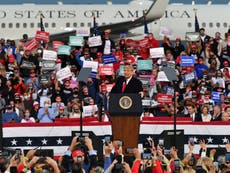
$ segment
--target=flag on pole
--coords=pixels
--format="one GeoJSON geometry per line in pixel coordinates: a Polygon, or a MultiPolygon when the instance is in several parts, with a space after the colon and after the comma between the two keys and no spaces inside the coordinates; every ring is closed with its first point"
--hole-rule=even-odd
{"type": "Polygon", "coordinates": [[[40,15],[40,29],[41,31],[45,31],[45,29],[43,23],[43,17],[44,16],[40,15]]]}
{"type": "Polygon", "coordinates": [[[199,24],[196,11],[195,12],[195,32],[199,32],[199,28],[200,30],[199,25],[199,24]]]}
{"type": "Polygon", "coordinates": [[[93,20],[93,36],[95,36],[100,35],[98,30],[98,26],[96,22],[96,18],[94,15],[93,20]]]}
{"type": "Polygon", "coordinates": [[[149,34],[147,23],[146,19],[146,15],[144,13],[144,34],[147,34],[145,35],[149,34]]]}

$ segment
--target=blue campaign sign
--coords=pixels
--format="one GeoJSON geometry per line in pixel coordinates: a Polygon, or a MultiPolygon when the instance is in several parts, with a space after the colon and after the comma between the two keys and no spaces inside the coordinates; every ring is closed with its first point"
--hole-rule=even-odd
{"type": "Polygon", "coordinates": [[[195,79],[196,75],[195,77],[195,72],[190,72],[192,73],[185,74],[184,77],[184,82],[186,83],[191,82],[195,79]]]}
{"type": "Polygon", "coordinates": [[[220,102],[220,98],[221,92],[217,92],[213,91],[212,94],[212,100],[215,102],[220,102]]]}
{"type": "Polygon", "coordinates": [[[107,64],[116,63],[117,61],[116,57],[113,55],[108,55],[106,56],[102,56],[102,60],[104,64],[107,64]]]}
{"type": "Polygon", "coordinates": [[[195,62],[195,60],[194,56],[181,56],[181,59],[180,66],[193,66],[195,62]]]}

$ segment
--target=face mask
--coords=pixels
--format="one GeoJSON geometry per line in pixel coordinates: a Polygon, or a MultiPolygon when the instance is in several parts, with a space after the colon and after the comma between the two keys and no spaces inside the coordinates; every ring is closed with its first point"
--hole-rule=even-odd
{"type": "Polygon", "coordinates": [[[37,50],[38,53],[42,53],[42,50],[38,49],[40,50],[37,50]]]}
{"type": "Polygon", "coordinates": [[[47,108],[49,107],[49,104],[45,104],[44,107],[47,108]]]}
{"type": "Polygon", "coordinates": [[[21,51],[19,52],[22,57],[24,55],[24,51],[21,51]]]}

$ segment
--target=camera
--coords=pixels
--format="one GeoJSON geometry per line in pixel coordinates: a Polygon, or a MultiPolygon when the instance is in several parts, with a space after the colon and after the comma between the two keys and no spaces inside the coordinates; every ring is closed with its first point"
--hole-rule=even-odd
{"type": "Polygon", "coordinates": [[[225,161],[227,164],[230,163],[230,153],[229,152],[225,154],[225,161]]]}
{"type": "Polygon", "coordinates": [[[83,144],[85,143],[85,136],[80,136],[77,138],[77,142],[81,142],[79,143],[83,144]]]}
{"type": "Polygon", "coordinates": [[[15,148],[15,160],[20,160],[21,153],[22,155],[21,149],[17,148],[16,150],[15,148]]]}
{"type": "Polygon", "coordinates": [[[163,139],[159,139],[158,144],[161,149],[165,148],[164,147],[164,140],[163,139]]]}
{"type": "Polygon", "coordinates": [[[105,145],[108,146],[108,145],[111,141],[111,140],[110,136],[105,136],[104,141],[105,141],[105,145]]]}
{"type": "Polygon", "coordinates": [[[194,146],[195,145],[194,140],[194,138],[190,137],[188,141],[188,144],[192,146],[194,146]]]}

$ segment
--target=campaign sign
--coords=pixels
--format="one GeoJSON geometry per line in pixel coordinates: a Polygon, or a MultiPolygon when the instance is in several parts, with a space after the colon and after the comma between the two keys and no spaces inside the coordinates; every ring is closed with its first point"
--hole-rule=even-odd
{"type": "Polygon", "coordinates": [[[69,36],[70,47],[71,46],[82,46],[83,42],[83,37],[81,36],[69,36]]]}
{"type": "Polygon", "coordinates": [[[103,65],[104,66],[100,66],[99,69],[99,74],[102,75],[113,75],[113,66],[103,65]]]}
{"type": "Polygon", "coordinates": [[[180,66],[193,66],[195,62],[195,60],[194,56],[181,56],[181,59],[180,66]]]}
{"type": "Polygon", "coordinates": [[[37,40],[34,38],[28,42],[24,45],[24,50],[27,50],[32,51],[38,47],[37,40]]]}
{"type": "Polygon", "coordinates": [[[174,96],[174,88],[173,87],[169,87],[169,85],[166,89],[166,93],[171,95],[174,96]]]}
{"type": "Polygon", "coordinates": [[[57,71],[56,76],[59,81],[60,81],[68,77],[72,76],[72,74],[70,69],[67,65],[67,67],[60,69],[62,70],[57,71]]]}
{"type": "Polygon", "coordinates": [[[102,56],[102,60],[104,64],[107,64],[116,63],[117,61],[116,57],[113,55],[108,55],[106,56],[102,56]]]}
{"type": "Polygon", "coordinates": [[[157,102],[159,103],[163,103],[168,104],[172,103],[172,95],[170,94],[166,94],[158,93],[157,96],[157,102]]]}
{"type": "Polygon", "coordinates": [[[57,58],[57,52],[50,50],[43,50],[43,55],[42,59],[45,60],[55,61],[57,58]]]}
{"type": "Polygon", "coordinates": [[[59,46],[64,45],[64,43],[60,41],[53,41],[52,45],[53,43],[53,50],[56,51],[57,51],[59,46]]]}
{"type": "Polygon", "coordinates": [[[151,48],[150,51],[150,57],[153,58],[160,58],[165,57],[164,52],[164,48],[162,47],[158,48],[151,48]]]}
{"type": "Polygon", "coordinates": [[[87,106],[83,106],[83,111],[84,117],[87,117],[95,115],[94,114],[95,105],[91,105],[87,106]]]}
{"type": "Polygon", "coordinates": [[[83,61],[83,67],[85,68],[90,67],[88,68],[92,68],[92,72],[97,72],[98,70],[98,62],[92,61],[83,61]]]}
{"type": "Polygon", "coordinates": [[[162,36],[166,36],[170,38],[171,36],[172,38],[173,33],[172,29],[171,29],[167,27],[161,26],[160,29],[159,35],[162,36]]]}
{"type": "Polygon", "coordinates": [[[89,47],[94,47],[102,45],[102,42],[100,34],[99,36],[89,37],[88,39],[88,43],[89,47]]]}
{"type": "Polygon", "coordinates": [[[62,45],[63,46],[59,46],[58,49],[57,54],[60,55],[70,55],[70,51],[71,47],[70,46],[62,45]]]}
{"type": "Polygon", "coordinates": [[[212,94],[212,100],[215,102],[220,102],[220,96],[222,93],[221,92],[217,92],[213,91],[212,94]]]}
{"type": "Polygon", "coordinates": [[[124,65],[120,65],[119,70],[119,74],[120,76],[124,76],[124,65]]]}
{"type": "Polygon", "coordinates": [[[138,60],[137,65],[139,70],[152,70],[152,60],[138,60]]]}
{"type": "Polygon", "coordinates": [[[89,36],[90,34],[90,28],[89,27],[86,27],[82,28],[76,28],[76,35],[79,36],[89,36]]]}
{"type": "Polygon", "coordinates": [[[38,41],[42,41],[49,42],[50,37],[50,33],[49,32],[41,31],[37,31],[35,37],[36,40],[38,41]]]}
{"type": "Polygon", "coordinates": [[[42,61],[42,70],[54,70],[56,65],[55,61],[45,60],[46,61],[42,61]]]}
{"type": "Polygon", "coordinates": [[[185,36],[186,41],[191,41],[195,42],[200,40],[200,36],[199,32],[187,32],[185,36]]]}
{"type": "Polygon", "coordinates": [[[192,73],[185,74],[184,77],[184,82],[187,83],[188,83],[194,80],[196,76],[195,73],[196,72],[190,72],[192,73]]]}

